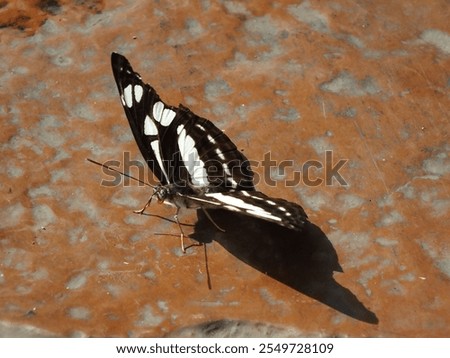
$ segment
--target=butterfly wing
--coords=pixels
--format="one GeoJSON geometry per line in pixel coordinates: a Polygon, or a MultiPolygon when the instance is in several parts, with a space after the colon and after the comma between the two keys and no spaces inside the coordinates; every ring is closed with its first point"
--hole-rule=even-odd
{"type": "Polygon", "coordinates": [[[272,222],[284,227],[295,230],[301,231],[308,220],[307,215],[302,207],[299,205],[280,198],[272,198],[258,191],[243,191],[208,193],[195,197],[189,196],[188,198],[204,208],[213,209],[224,209],[267,221],[272,222]]]}
{"type": "Polygon", "coordinates": [[[114,77],[118,88],[122,104],[134,136],[136,142],[146,162],[162,184],[165,185],[170,183],[164,163],[162,160],[159,144],[159,132],[157,131],[153,120],[145,120],[152,115],[149,111],[160,99],[155,90],[148,85],[143,83],[139,74],[134,72],[126,58],[116,53],[112,53],[111,60],[114,77]]]}
{"type": "Polygon", "coordinates": [[[143,82],[140,75],[134,72],[126,57],[112,52],[111,61],[114,75],[124,109],[137,144],[144,158],[162,185],[175,184],[205,191],[217,192],[233,190],[254,190],[253,181],[253,174],[248,161],[227,136],[207,119],[198,116],[182,105],[178,108],[164,104],[151,86],[143,82]]]}

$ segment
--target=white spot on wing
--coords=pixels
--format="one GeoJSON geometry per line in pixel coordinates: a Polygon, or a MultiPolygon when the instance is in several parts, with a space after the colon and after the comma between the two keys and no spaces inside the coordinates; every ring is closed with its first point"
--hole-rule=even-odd
{"type": "Polygon", "coordinates": [[[206,130],[205,127],[198,123],[197,122],[196,127],[198,127],[200,130],[205,131],[206,130]]]}
{"type": "Polygon", "coordinates": [[[197,150],[195,147],[195,143],[192,137],[187,134],[183,124],[177,127],[178,139],[178,144],[180,151],[181,156],[184,163],[191,177],[191,181],[194,186],[199,187],[207,186],[209,183],[205,166],[204,162],[200,158],[197,150]]]}
{"type": "Polygon", "coordinates": [[[282,221],[280,217],[275,216],[269,212],[258,206],[247,203],[242,199],[231,196],[224,195],[223,193],[208,193],[204,195],[213,198],[225,204],[239,208],[256,217],[265,218],[270,219],[276,221],[282,221]]]}
{"type": "Polygon", "coordinates": [[[160,101],[159,101],[155,103],[153,107],[153,116],[156,121],[161,122],[162,113],[164,109],[164,104],[160,101]]]}
{"type": "Polygon", "coordinates": [[[216,140],[209,134],[208,133],[207,137],[209,141],[213,144],[217,143],[216,142],[216,140]]]}
{"type": "Polygon", "coordinates": [[[184,129],[184,125],[179,125],[177,128],[177,133],[179,136],[184,129]]]}
{"type": "MultiPolygon", "coordinates": [[[[229,165],[225,163],[223,164],[223,168],[225,172],[228,176],[227,179],[231,184],[232,188],[236,188],[237,187],[237,183],[233,178],[228,166],[229,165]]],[[[248,192],[247,195],[245,196],[248,196],[248,192]]]]}
{"type": "Polygon", "coordinates": [[[224,209],[225,208],[231,211],[239,212],[242,211],[238,208],[234,206],[228,205],[224,205],[224,209]]]}
{"type": "Polygon", "coordinates": [[[169,126],[172,122],[176,115],[176,112],[168,108],[165,108],[164,104],[160,101],[159,101],[154,104],[153,109],[153,118],[164,126],[169,126]]]}
{"type": "Polygon", "coordinates": [[[159,145],[159,141],[157,140],[155,140],[151,142],[151,147],[153,151],[158,162],[159,166],[165,177],[168,183],[170,183],[168,176],[163,165],[163,161],[161,155],[159,145]]]}
{"type": "Polygon", "coordinates": [[[130,84],[125,88],[123,94],[124,92],[124,99],[125,103],[128,108],[131,108],[133,104],[132,91],[132,85],[130,84]]]}
{"type": "Polygon", "coordinates": [[[237,182],[231,177],[227,178],[228,180],[231,184],[232,188],[235,188],[233,189],[237,188],[237,182]]]}
{"type": "Polygon", "coordinates": [[[224,160],[225,158],[225,157],[222,151],[218,148],[215,149],[216,153],[220,159],[224,160]]]}
{"type": "Polygon", "coordinates": [[[265,200],[261,197],[259,197],[255,195],[250,196],[254,199],[259,200],[265,200]]]}
{"type": "Polygon", "coordinates": [[[161,121],[161,124],[164,126],[169,126],[172,122],[176,115],[176,114],[177,113],[170,109],[164,109],[161,121]]]}
{"type": "Polygon", "coordinates": [[[152,119],[147,115],[145,118],[144,123],[144,134],[147,135],[157,135],[158,133],[157,127],[156,126],[152,119]]]}
{"type": "Polygon", "coordinates": [[[139,103],[141,101],[143,93],[143,88],[141,87],[143,86],[137,85],[134,86],[135,100],[139,103]]]}
{"type": "Polygon", "coordinates": [[[225,163],[224,162],[223,167],[224,170],[227,175],[231,176],[231,172],[230,171],[227,163],[225,163]]]}

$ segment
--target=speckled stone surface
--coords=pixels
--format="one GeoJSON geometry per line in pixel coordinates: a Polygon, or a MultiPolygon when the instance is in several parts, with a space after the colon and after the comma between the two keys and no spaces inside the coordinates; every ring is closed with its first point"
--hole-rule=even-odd
{"type": "MultiPolygon", "coordinates": [[[[449,245],[450,176],[449,137],[450,37],[448,1],[256,1],[58,1],[0,2],[0,116],[1,120],[0,273],[0,335],[5,336],[262,336],[441,337],[450,335],[450,262],[449,245]],[[221,212],[212,213],[226,233],[218,232],[200,212],[184,212],[182,219],[191,238],[207,242],[206,249],[198,245],[181,254],[177,225],[154,216],[133,214],[149,199],[150,188],[130,183],[101,187],[105,175],[99,167],[85,161],[87,157],[104,162],[142,159],[123,113],[110,66],[110,52],[122,52],[168,104],[183,103],[224,130],[249,159],[261,162],[267,152],[277,164],[271,168],[255,165],[258,190],[302,204],[313,223],[302,233],[293,233],[270,224],[221,212]],[[347,160],[339,172],[345,181],[291,181],[302,168],[312,179],[327,179],[332,166],[326,153],[332,153],[332,161],[347,160]]],[[[170,218],[175,212],[168,206],[153,204],[148,213],[170,218]]],[[[148,173],[133,167],[131,173],[152,179],[148,173]]]]}

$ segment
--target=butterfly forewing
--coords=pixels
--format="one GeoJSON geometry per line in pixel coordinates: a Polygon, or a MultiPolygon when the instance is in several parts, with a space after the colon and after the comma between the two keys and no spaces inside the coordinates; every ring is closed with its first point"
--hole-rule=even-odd
{"type": "Polygon", "coordinates": [[[145,119],[148,114],[148,110],[152,105],[160,100],[155,90],[148,85],[144,84],[138,74],[133,71],[129,63],[123,56],[113,53],[111,57],[113,73],[119,92],[122,104],[137,144],[144,158],[147,162],[153,172],[162,184],[169,184],[159,163],[151,144],[154,139],[158,137],[158,132],[150,136],[144,135],[145,130],[150,133],[148,128],[145,128],[145,119]]]}
{"type": "Polygon", "coordinates": [[[124,109],[134,136],[142,154],[152,170],[158,178],[162,185],[174,184],[204,191],[218,192],[232,190],[254,190],[253,181],[253,173],[250,168],[249,162],[226,135],[207,119],[199,117],[182,105],[178,108],[164,104],[154,89],[142,81],[140,75],[134,71],[128,61],[121,55],[113,53],[111,59],[114,76],[118,87],[124,109]]]}

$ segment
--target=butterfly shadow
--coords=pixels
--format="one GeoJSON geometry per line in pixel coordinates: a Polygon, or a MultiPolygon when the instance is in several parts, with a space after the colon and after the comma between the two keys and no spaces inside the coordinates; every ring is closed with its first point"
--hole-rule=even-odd
{"type": "Polygon", "coordinates": [[[248,217],[224,210],[213,210],[207,211],[212,218],[226,232],[221,232],[214,228],[210,221],[202,210],[198,210],[198,220],[192,238],[200,242],[206,242],[216,241],[234,256],[263,273],[307,296],[311,297],[336,310],[358,320],[372,324],[378,324],[377,316],[364,306],[350,290],[342,286],[333,279],[333,271],[343,272],[338,260],[337,254],[331,243],[321,229],[312,223],[307,223],[302,232],[293,231],[261,220],[248,217]]]}

